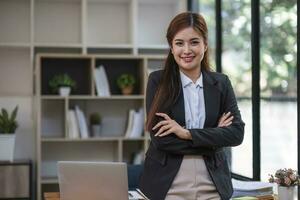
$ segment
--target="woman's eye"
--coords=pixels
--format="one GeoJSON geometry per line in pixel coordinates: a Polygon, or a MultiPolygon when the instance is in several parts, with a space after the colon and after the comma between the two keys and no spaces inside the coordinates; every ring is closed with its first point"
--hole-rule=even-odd
{"type": "Polygon", "coordinates": [[[181,42],[176,42],[175,44],[178,46],[182,46],[184,44],[181,42]]]}
{"type": "Polygon", "coordinates": [[[192,41],[191,44],[194,45],[198,45],[199,43],[199,41],[192,41]]]}

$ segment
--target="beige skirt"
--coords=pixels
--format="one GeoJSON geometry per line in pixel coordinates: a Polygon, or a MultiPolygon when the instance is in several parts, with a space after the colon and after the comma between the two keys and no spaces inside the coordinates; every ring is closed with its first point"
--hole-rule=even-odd
{"type": "Polygon", "coordinates": [[[208,172],[202,156],[184,156],[182,163],[178,172],[166,196],[165,200],[219,200],[221,199],[211,178],[208,172]]]}

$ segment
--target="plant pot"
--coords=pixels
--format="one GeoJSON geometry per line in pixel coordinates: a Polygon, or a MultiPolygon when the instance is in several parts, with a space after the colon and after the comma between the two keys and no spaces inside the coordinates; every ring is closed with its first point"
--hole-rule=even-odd
{"type": "Polygon", "coordinates": [[[15,134],[0,134],[0,160],[3,161],[13,161],[14,156],[15,140],[15,134]]]}
{"type": "Polygon", "coordinates": [[[71,88],[69,87],[63,86],[59,88],[59,92],[60,96],[69,96],[71,91],[71,88]]]}
{"type": "Polygon", "coordinates": [[[129,86],[122,88],[122,94],[124,95],[128,95],[132,94],[133,90],[133,86],[129,86]]]}
{"type": "Polygon", "coordinates": [[[282,186],[278,186],[278,200],[294,200],[294,192],[295,188],[294,186],[286,187],[282,186]]]}
{"type": "Polygon", "coordinates": [[[92,125],[91,127],[92,131],[92,135],[95,137],[100,137],[101,135],[101,125],[92,125]]]}

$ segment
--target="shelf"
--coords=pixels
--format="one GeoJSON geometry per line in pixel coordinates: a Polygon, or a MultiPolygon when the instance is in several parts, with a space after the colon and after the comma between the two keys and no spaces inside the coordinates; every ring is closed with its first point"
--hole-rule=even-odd
{"type": "Polygon", "coordinates": [[[58,178],[56,177],[42,177],[41,182],[43,184],[58,184],[58,178]]]}
{"type": "Polygon", "coordinates": [[[62,99],[60,100],[50,100],[52,101],[47,100],[43,100],[41,103],[41,132],[42,137],[48,137],[46,138],[53,137],[60,137],[60,138],[64,137],[65,129],[65,103],[62,99]]]}
{"type": "Polygon", "coordinates": [[[138,48],[141,49],[147,49],[162,50],[168,50],[169,48],[170,47],[166,44],[162,44],[160,45],[158,44],[154,45],[149,44],[145,45],[139,45],[138,48]]]}
{"type": "Polygon", "coordinates": [[[7,42],[7,43],[2,42],[1,44],[0,42],[0,48],[6,47],[7,48],[30,48],[31,46],[31,44],[29,43],[23,42],[25,43],[18,42],[20,43],[14,42],[9,42],[11,43],[7,42]]]}
{"type": "Polygon", "coordinates": [[[105,97],[91,96],[81,95],[64,97],[56,95],[43,95],[42,94],[41,99],[46,100],[59,100],[63,99],[70,100],[140,100],[138,99],[142,100],[145,98],[144,95],[113,95],[109,97],[105,97]]]}
{"type": "Polygon", "coordinates": [[[144,106],[144,101],[140,99],[128,99],[116,100],[112,101],[111,99],[104,99],[100,101],[96,100],[89,101],[82,99],[70,99],[69,103],[69,109],[74,109],[76,105],[82,110],[86,119],[89,119],[92,113],[99,113],[102,118],[101,131],[101,137],[123,137],[126,131],[128,114],[129,110],[132,109],[138,110],[144,106]]]}
{"type": "Polygon", "coordinates": [[[138,138],[133,138],[115,137],[93,137],[95,138],[81,139],[82,138],[77,139],[59,138],[44,138],[40,140],[43,142],[94,142],[117,141],[142,141],[146,139],[144,137],[138,138]]]}
{"type": "Polygon", "coordinates": [[[139,95],[144,93],[144,82],[143,59],[139,58],[104,58],[96,57],[95,63],[95,67],[102,66],[104,66],[107,76],[109,84],[111,94],[114,95],[119,95],[121,94],[121,90],[119,88],[116,83],[118,78],[121,74],[127,73],[131,74],[135,77],[136,81],[136,83],[133,92],[134,95],[139,95]]]}
{"type": "Polygon", "coordinates": [[[34,43],[50,43],[56,44],[61,43],[65,45],[69,43],[70,44],[76,44],[81,43],[81,0],[75,0],[71,1],[67,0],[37,0],[35,3],[34,22],[35,34],[34,43]]]}
{"type": "Polygon", "coordinates": [[[94,1],[88,0],[87,3],[87,46],[90,46],[94,44],[107,44],[109,45],[120,44],[123,46],[132,44],[131,37],[131,21],[130,14],[131,0],[121,0],[100,1],[102,0],[94,1]]]}
{"type": "Polygon", "coordinates": [[[12,43],[21,44],[26,43],[26,44],[30,43],[30,5],[31,0],[1,0],[0,3],[0,28],[1,26],[0,33],[1,37],[0,38],[0,43],[12,43]]]}
{"type": "Polygon", "coordinates": [[[62,74],[68,74],[76,83],[76,89],[71,91],[71,94],[78,95],[91,95],[91,83],[92,79],[91,64],[91,59],[83,57],[72,57],[43,57],[41,60],[41,89],[40,93],[44,95],[49,95],[53,93],[49,87],[49,82],[55,75],[62,74]],[[86,76],[81,76],[84,74],[86,76]]]}
{"type": "Polygon", "coordinates": [[[94,43],[92,44],[88,44],[87,48],[98,48],[102,49],[100,48],[113,49],[128,49],[133,48],[133,45],[131,44],[98,44],[94,43]]]}
{"type": "Polygon", "coordinates": [[[59,47],[64,48],[82,48],[83,46],[83,44],[79,43],[63,43],[65,42],[58,43],[52,42],[54,43],[40,42],[38,43],[34,43],[34,46],[37,47],[50,47],[61,48],[59,47]]]}

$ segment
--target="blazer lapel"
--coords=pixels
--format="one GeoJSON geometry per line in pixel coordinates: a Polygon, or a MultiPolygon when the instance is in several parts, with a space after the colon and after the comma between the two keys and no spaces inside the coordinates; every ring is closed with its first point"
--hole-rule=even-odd
{"type": "Polygon", "coordinates": [[[217,88],[216,86],[217,82],[209,73],[210,72],[202,71],[203,79],[203,85],[204,93],[205,107],[206,117],[204,125],[205,129],[207,127],[215,127],[217,122],[218,122],[219,113],[221,93],[220,92],[217,88]]]}

